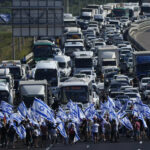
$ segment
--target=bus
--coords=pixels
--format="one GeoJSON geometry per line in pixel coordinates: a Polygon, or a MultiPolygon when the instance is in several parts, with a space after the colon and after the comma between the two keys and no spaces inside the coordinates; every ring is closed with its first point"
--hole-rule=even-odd
{"type": "Polygon", "coordinates": [[[53,55],[53,49],[55,48],[55,44],[48,40],[38,40],[34,42],[33,50],[34,60],[35,62],[43,60],[46,60],[52,57],[53,55]]]}
{"type": "Polygon", "coordinates": [[[93,92],[92,80],[88,77],[83,75],[82,77],[82,75],[77,77],[72,77],[65,81],[60,84],[60,89],[59,98],[61,102],[61,104],[65,105],[66,104],[71,100],[76,103],[79,104],[80,104],[85,108],[88,104],[89,103],[95,103],[98,107],[99,103],[99,98],[96,96],[94,90],[93,92]]]}
{"type": "Polygon", "coordinates": [[[120,7],[122,8],[114,8],[112,11],[112,16],[118,18],[124,17],[128,17],[129,19],[129,9],[127,8],[120,7]]]}

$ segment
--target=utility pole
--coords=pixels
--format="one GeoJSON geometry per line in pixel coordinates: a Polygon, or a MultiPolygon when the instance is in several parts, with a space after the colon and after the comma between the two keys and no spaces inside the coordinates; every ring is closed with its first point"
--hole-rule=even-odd
{"type": "Polygon", "coordinates": [[[67,7],[67,13],[69,13],[69,0],[65,0],[67,1],[67,5],[66,3],[67,7]]]}

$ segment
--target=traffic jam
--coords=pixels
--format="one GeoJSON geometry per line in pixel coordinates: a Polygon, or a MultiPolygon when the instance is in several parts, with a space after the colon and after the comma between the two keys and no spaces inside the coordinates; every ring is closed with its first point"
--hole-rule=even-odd
{"type": "Polygon", "coordinates": [[[26,139],[25,144],[29,147],[49,146],[45,141],[50,141],[47,143],[55,144],[59,141],[68,144],[87,141],[92,141],[95,143],[102,141],[107,142],[107,141],[116,142],[122,137],[130,138],[136,141],[145,140],[150,138],[150,61],[150,52],[138,51],[136,49],[128,39],[127,32],[131,25],[147,17],[145,13],[150,6],[143,3],[143,7],[139,7],[138,3],[128,3],[118,4],[113,3],[104,5],[90,4],[82,8],[79,16],[74,16],[70,13],[64,13],[64,35],[62,39],[55,40],[48,37],[38,37],[34,42],[32,47],[33,57],[32,62],[27,63],[26,58],[19,60],[3,60],[0,65],[0,122],[0,145],[3,147],[9,147],[12,142],[13,148],[17,147],[16,141],[22,140],[26,139]]]}

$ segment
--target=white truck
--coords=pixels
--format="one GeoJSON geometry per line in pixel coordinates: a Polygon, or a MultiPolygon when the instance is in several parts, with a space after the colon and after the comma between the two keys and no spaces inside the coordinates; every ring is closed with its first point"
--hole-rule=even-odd
{"type": "Polygon", "coordinates": [[[0,102],[2,100],[7,102],[8,103],[13,105],[14,103],[14,95],[15,97],[14,90],[11,88],[9,88],[9,84],[7,83],[5,79],[0,79],[0,102]]]}
{"type": "Polygon", "coordinates": [[[60,82],[60,72],[58,64],[58,62],[53,60],[49,60],[45,61],[39,61],[36,65],[36,66],[32,71],[32,78],[36,80],[47,80],[49,87],[52,91],[52,94],[53,92],[54,96],[57,96],[59,84],[60,82]]]}
{"type": "Polygon", "coordinates": [[[28,109],[33,104],[34,98],[38,98],[42,100],[47,104],[50,105],[52,101],[51,102],[50,96],[51,96],[48,89],[48,84],[46,80],[34,81],[36,80],[29,80],[25,81],[20,81],[19,86],[19,99],[17,100],[21,101],[25,101],[24,102],[28,109]]]}
{"type": "Polygon", "coordinates": [[[78,74],[79,73],[83,70],[85,71],[86,70],[94,71],[94,66],[96,65],[96,61],[94,57],[93,51],[80,51],[78,52],[74,52],[73,55],[73,59],[74,57],[73,61],[73,65],[74,69],[73,67],[74,71],[73,69],[74,74],[78,74]]]}
{"type": "Polygon", "coordinates": [[[98,50],[98,70],[101,71],[102,74],[103,72],[106,68],[118,68],[119,66],[119,51],[118,47],[111,45],[107,45],[100,47],[98,50]]]}
{"type": "Polygon", "coordinates": [[[60,72],[60,76],[62,77],[66,77],[70,76],[71,72],[71,58],[69,56],[63,55],[58,55],[54,57],[54,60],[58,62],[60,72]]]}
{"type": "Polygon", "coordinates": [[[20,60],[4,60],[0,66],[0,68],[9,68],[10,72],[10,73],[14,79],[14,88],[16,89],[16,93],[18,91],[18,87],[20,79],[21,80],[25,80],[27,78],[27,74],[25,65],[22,65],[20,60]]]}

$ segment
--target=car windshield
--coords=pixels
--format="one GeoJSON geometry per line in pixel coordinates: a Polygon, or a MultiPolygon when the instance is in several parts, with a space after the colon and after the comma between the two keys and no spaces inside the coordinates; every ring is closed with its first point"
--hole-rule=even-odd
{"type": "Polygon", "coordinates": [[[109,87],[112,88],[120,88],[122,86],[119,84],[113,84],[109,87]]]}
{"type": "Polygon", "coordinates": [[[8,102],[9,95],[8,91],[0,91],[0,100],[2,100],[8,102]]]}
{"type": "Polygon", "coordinates": [[[68,46],[66,47],[65,48],[65,53],[73,53],[75,51],[83,51],[83,46],[68,46]]]}
{"type": "Polygon", "coordinates": [[[21,72],[20,67],[19,67],[15,66],[17,67],[9,67],[10,73],[13,75],[14,79],[20,79],[21,77],[21,72]]]}
{"type": "Polygon", "coordinates": [[[57,86],[58,82],[57,77],[57,70],[55,69],[37,69],[35,73],[35,80],[44,80],[44,79],[51,83],[51,86],[57,86]]]}
{"type": "Polygon", "coordinates": [[[88,87],[82,86],[70,86],[68,87],[63,87],[61,91],[62,91],[62,96],[63,94],[62,99],[62,103],[66,103],[70,100],[74,101],[72,102],[76,102],[87,103],[88,101],[88,87]]]}
{"type": "Polygon", "coordinates": [[[90,58],[76,58],[75,61],[75,67],[78,68],[85,68],[92,67],[93,66],[92,59],[90,58]]]}
{"type": "Polygon", "coordinates": [[[116,65],[116,61],[103,61],[102,64],[102,66],[115,66],[116,65]]]}
{"type": "Polygon", "coordinates": [[[136,98],[138,96],[136,94],[132,94],[128,93],[130,94],[125,94],[131,98],[136,98]]]}
{"type": "Polygon", "coordinates": [[[150,85],[148,85],[146,89],[149,90],[150,90],[150,85]]]}
{"type": "Polygon", "coordinates": [[[41,58],[41,57],[44,58],[42,57],[46,58],[50,57],[52,54],[52,46],[46,45],[37,45],[39,46],[35,46],[33,50],[35,59],[36,57],[41,58]]]}
{"type": "Polygon", "coordinates": [[[143,78],[142,83],[148,83],[150,80],[150,79],[144,79],[143,78]]]}
{"type": "Polygon", "coordinates": [[[66,63],[64,62],[59,62],[58,64],[60,68],[66,68],[66,63]]]}

